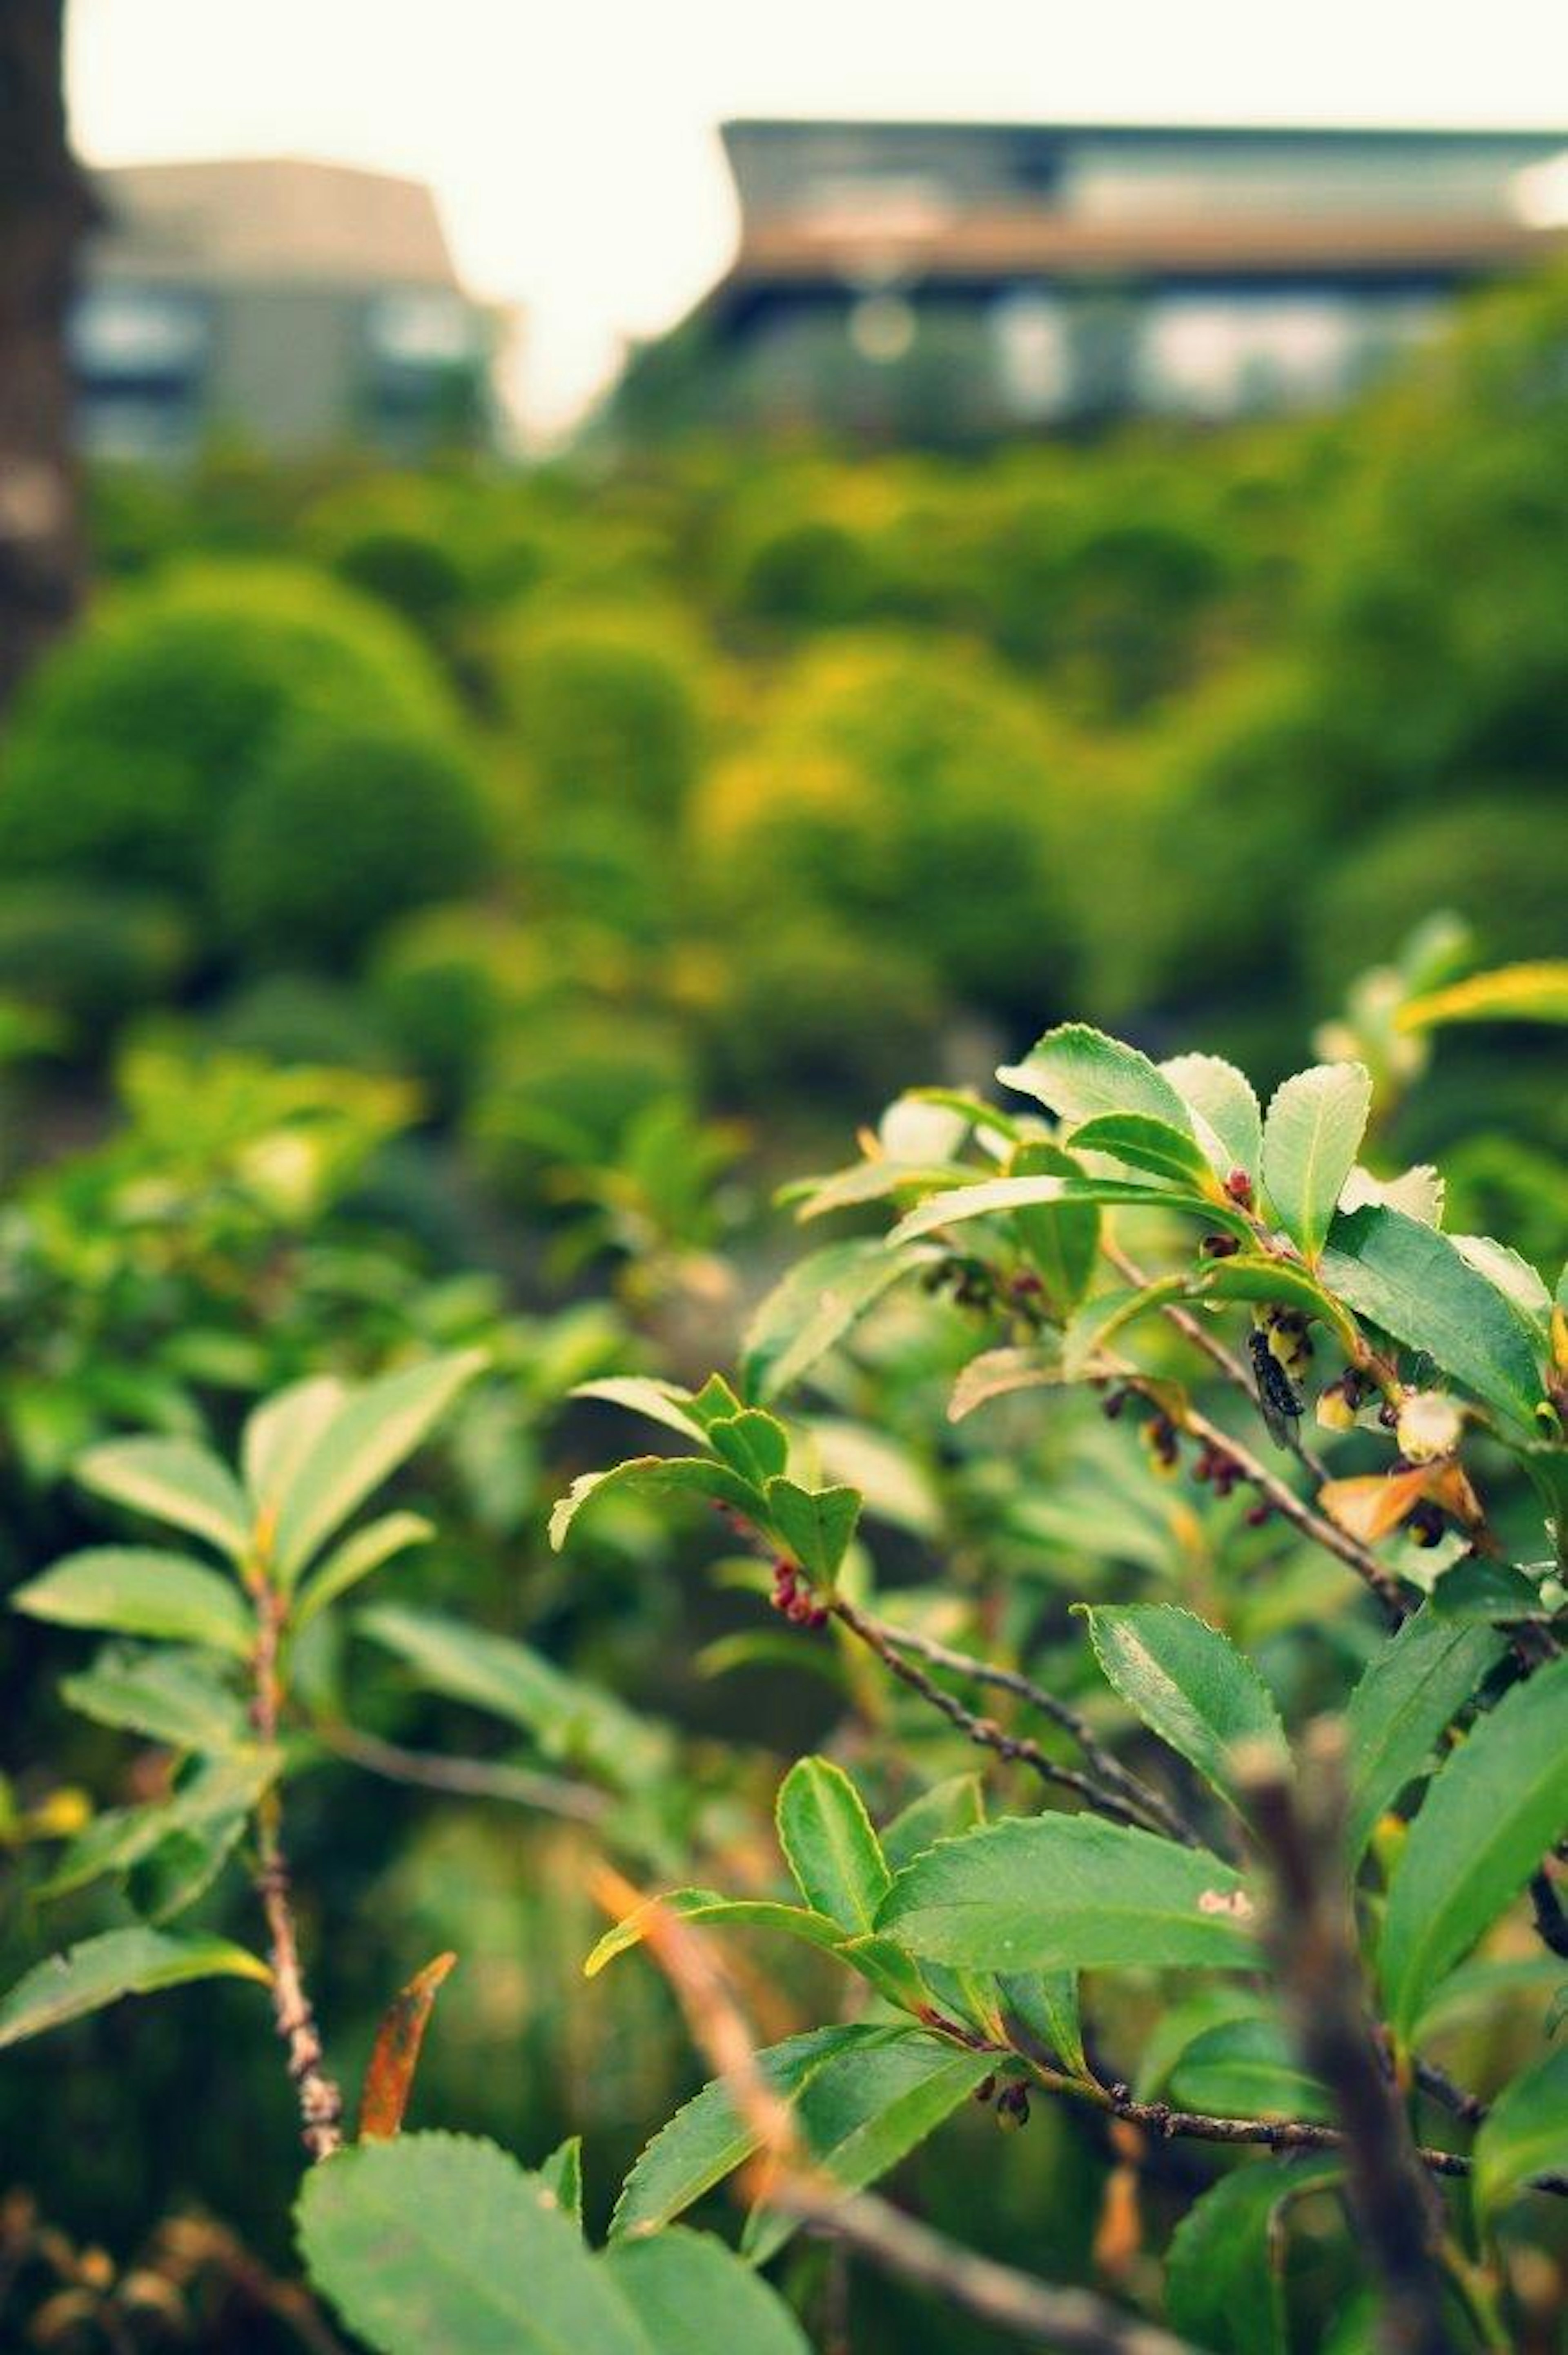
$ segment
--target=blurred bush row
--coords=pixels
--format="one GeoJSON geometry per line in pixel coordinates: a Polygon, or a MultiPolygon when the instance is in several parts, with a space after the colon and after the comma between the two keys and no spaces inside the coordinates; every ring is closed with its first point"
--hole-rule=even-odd
{"type": "Polygon", "coordinates": [[[195,483],[106,474],[94,485],[105,591],[90,623],[32,682],[0,754],[0,993],[50,1020],[58,1051],[91,1058],[125,1021],[176,1007],[231,1045],[408,1071],[503,1172],[602,1148],[670,1089],[798,1124],[885,1091],[945,1034],[955,1064],[977,1026],[1011,1034],[1068,1006],[1110,1022],[1204,1031],[1267,1070],[1317,1007],[1437,904],[1470,919],[1483,955],[1527,956],[1559,944],[1568,841],[1550,822],[1568,760],[1568,614],[1559,585],[1568,524],[1567,280],[1497,295],[1351,415],[1192,438],[1148,430],[1096,447],[1028,446],[967,460],[698,445],[509,474],[459,466],[391,476],[350,460],[285,473],[216,454],[195,483]]]}

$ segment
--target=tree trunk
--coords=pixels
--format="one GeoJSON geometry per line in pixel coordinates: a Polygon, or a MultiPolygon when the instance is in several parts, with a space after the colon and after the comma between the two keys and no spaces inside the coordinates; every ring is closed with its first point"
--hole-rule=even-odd
{"type": "Polygon", "coordinates": [[[86,553],[71,427],[71,386],[66,336],[75,254],[95,209],[88,184],[69,152],[62,83],[64,0],[0,0],[0,709],[53,636],[70,622],[85,592],[86,553]]]}

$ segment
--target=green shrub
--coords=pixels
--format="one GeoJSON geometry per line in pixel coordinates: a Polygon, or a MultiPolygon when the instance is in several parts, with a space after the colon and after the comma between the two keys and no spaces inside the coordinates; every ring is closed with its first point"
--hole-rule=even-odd
{"type": "Polygon", "coordinates": [[[789,1103],[811,1105],[839,1100],[879,1101],[894,1093],[915,1056],[930,1057],[942,1010],[939,988],[913,944],[908,950],[870,943],[850,932],[803,918],[761,931],[726,961],[724,1002],[712,1013],[711,1052],[717,1086],[779,1118],[789,1103]]]}
{"type": "Polygon", "coordinates": [[[179,981],[190,954],[186,929],[166,901],[149,894],[88,884],[38,881],[9,888],[0,894],[0,995],[59,1014],[90,1044],[93,1033],[114,1026],[128,1014],[166,997],[179,981]]]}
{"type": "Polygon", "coordinates": [[[324,727],[290,736],[231,804],[216,849],[217,900],[226,940],[249,962],[341,967],[353,964],[377,932],[412,909],[453,897],[481,881],[485,870],[490,832],[473,765],[455,746],[368,724],[324,727]]]}
{"type": "Polygon", "coordinates": [[[470,1108],[467,1128],[482,1169],[503,1196],[523,1203],[536,1203],[556,1164],[607,1160],[631,1120],[664,1096],[689,1092],[693,1077],[690,1048],[677,1028],[651,1018],[591,1007],[541,1010],[533,1021],[509,1025],[503,1058],[470,1108]]]}
{"type": "Polygon", "coordinates": [[[547,801],[664,819],[678,813],[695,774],[704,741],[705,693],[701,662],[681,631],[633,613],[566,610],[534,618],[525,611],[503,631],[495,659],[502,699],[547,801]]]}
{"type": "Polygon", "coordinates": [[[274,1064],[385,1071],[397,1069],[399,1059],[388,1031],[360,991],[318,975],[285,972],[268,975],[231,993],[204,1023],[204,1035],[225,1051],[274,1064]]]}
{"type": "Polygon", "coordinates": [[[451,728],[452,706],[427,655],[391,617],[339,585],[291,568],[206,565],[125,594],[96,615],[44,666],[19,698],[0,770],[0,867],[10,872],[71,874],[204,894],[223,816],[295,729],[323,720],[430,739],[451,728]]]}
{"type": "Polygon", "coordinates": [[[511,917],[481,909],[446,906],[418,912],[394,927],[380,944],[368,984],[378,1013],[410,1064],[449,1106],[467,1096],[509,1019],[560,987],[547,937],[511,917]]]}

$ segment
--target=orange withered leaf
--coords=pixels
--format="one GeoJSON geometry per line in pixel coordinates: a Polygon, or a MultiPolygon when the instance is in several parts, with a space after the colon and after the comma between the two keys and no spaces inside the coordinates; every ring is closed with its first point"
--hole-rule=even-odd
{"type": "Polygon", "coordinates": [[[425,2031],[437,1992],[456,1963],[457,1955],[449,1951],[436,1957],[413,1977],[392,2002],[382,2019],[366,2070],[358,2118],[358,2138],[363,2141],[394,2138],[398,2135],[412,2085],[425,2031]]]}

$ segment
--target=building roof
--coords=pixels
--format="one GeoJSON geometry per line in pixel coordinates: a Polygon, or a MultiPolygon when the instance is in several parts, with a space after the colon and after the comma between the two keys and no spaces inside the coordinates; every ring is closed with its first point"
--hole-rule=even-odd
{"type": "Polygon", "coordinates": [[[1308,125],[1256,123],[1144,123],[1016,119],[801,117],[730,117],[719,128],[726,144],[736,135],[789,138],[850,135],[869,141],[906,136],[971,135],[983,140],[1022,135],[1124,144],[1207,146],[1216,144],[1270,144],[1284,147],[1369,145],[1399,148],[1552,150],[1568,146],[1568,127],[1501,128],[1404,125],[1308,125]]]}
{"type": "Polygon", "coordinates": [[[119,166],[97,176],[109,220],[95,250],[95,268],[113,273],[208,284],[246,281],[334,285],[391,284],[457,291],[459,282],[432,192],[422,184],[345,165],[291,158],[256,158],[119,166]]]}

